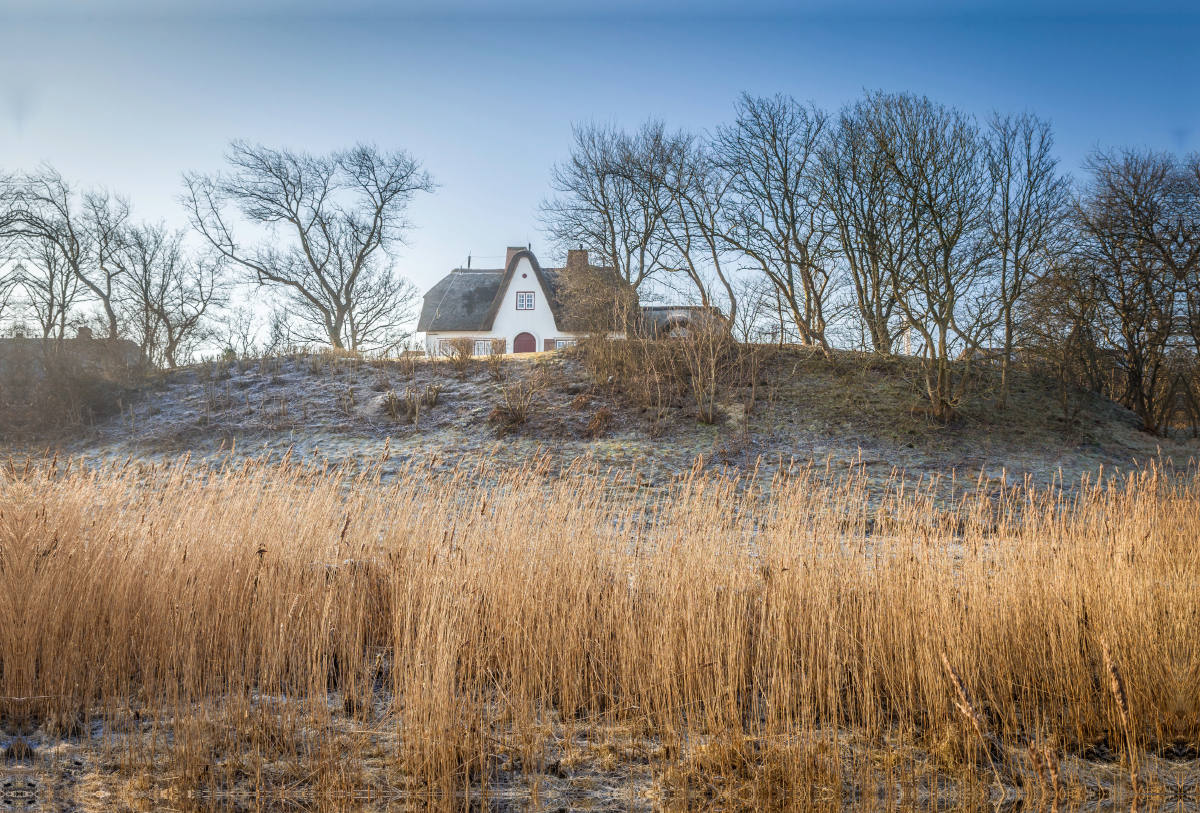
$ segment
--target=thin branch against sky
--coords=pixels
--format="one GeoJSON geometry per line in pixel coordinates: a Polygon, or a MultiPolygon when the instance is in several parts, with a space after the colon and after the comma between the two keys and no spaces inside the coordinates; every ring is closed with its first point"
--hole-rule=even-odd
{"type": "MultiPolygon", "coordinates": [[[[738,94],[786,93],[832,111],[868,90],[913,91],[983,117],[992,110],[1032,111],[1052,123],[1064,167],[1073,170],[1090,147],[1132,144],[1186,152],[1200,143],[1200,87],[1192,66],[1200,20],[1172,1],[1152,4],[1135,17],[1120,3],[1044,3],[990,4],[971,17],[955,16],[948,1],[909,6],[910,17],[881,19],[879,2],[802,4],[802,15],[781,16],[775,0],[739,5],[745,16],[731,18],[727,4],[701,3],[684,16],[674,1],[640,6],[648,11],[635,21],[623,5],[573,5],[586,20],[552,19],[543,0],[504,3],[458,0],[435,7],[462,13],[433,20],[431,3],[388,4],[390,16],[365,19],[382,8],[376,0],[336,5],[309,1],[281,16],[278,0],[238,2],[237,9],[263,19],[234,20],[225,5],[188,0],[171,9],[207,9],[205,18],[152,19],[161,6],[148,0],[51,0],[35,4],[41,13],[62,12],[56,19],[10,19],[0,27],[0,168],[29,169],[46,160],[75,182],[106,186],[131,198],[139,216],[183,226],[186,218],[176,203],[182,172],[219,169],[230,138],[322,153],[364,140],[411,151],[444,182],[437,194],[413,205],[411,244],[398,259],[398,268],[424,289],[471,252],[494,255],[506,245],[532,242],[535,251],[550,252],[533,214],[549,190],[549,168],[567,154],[572,124],[585,119],[611,120],[625,127],[656,116],[672,127],[704,132],[730,120],[738,94]],[[330,22],[311,17],[335,8],[357,13],[330,22]]],[[[8,0],[6,12],[29,11],[32,2],[8,0]]]]}

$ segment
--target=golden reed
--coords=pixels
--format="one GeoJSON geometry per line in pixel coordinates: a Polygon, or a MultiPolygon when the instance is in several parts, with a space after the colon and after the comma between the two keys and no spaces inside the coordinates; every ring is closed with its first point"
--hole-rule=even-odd
{"type": "MultiPolygon", "coordinates": [[[[649,490],[636,475],[603,473],[581,460],[561,471],[543,459],[521,468],[313,470],[291,463],[85,467],[57,462],[9,463],[0,475],[0,652],[4,726],[42,742],[86,732],[132,773],[150,768],[172,786],[215,789],[301,781],[322,789],[383,785],[436,795],[487,787],[510,773],[540,771],[621,741],[664,777],[687,777],[693,768],[794,788],[853,779],[841,761],[848,748],[908,748],[945,772],[976,770],[959,742],[955,706],[999,759],[1015,760],[1036,742],[1076,755],[1122,730],[1130,752],[1200,744],[1197,644],[1185,619],[1196,618],[1200,479],[1157,471],[1067,490],[973,488],[951,494],[945,483],[869,485],[859,474],[832,478],[817,470],[740,480],[700,472],[649,490]],[[1094,700],[1105,669],[1119,713],[1094,700]],[[1119,672],[1103,642],[1128,655],[1119,672]]],[[[1055,752],[1037,748],[1056,791],[1061,783],[1055,752]]]]}

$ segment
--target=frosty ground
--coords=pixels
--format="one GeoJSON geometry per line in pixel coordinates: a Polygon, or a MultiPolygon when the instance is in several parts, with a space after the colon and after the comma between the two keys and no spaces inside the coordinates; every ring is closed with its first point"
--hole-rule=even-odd
{"type": "Polygon", "coordinates": [[[1200,453],[1200,440],[1157,437],[1143,431],[1135,414],[1099,396],[1065,392],[1051,380],[1016,372],[1007,408],[997,408],[997,372],[985,367],[977,372],[976,395],[950,425],[929,416],[916,363],[837,352],[829,357],[799,347],[776,352],[765,366],[749,412],[746,392],[723,391],[721,420],[705,426],[687,398],[678,398],[657,416],[606,383],[591,380],[578,351],[510,356],[499,383],[477,359],[460,375],[443,359],[369,361],[327,353],[299,352],[259,359],[208,362],[152,376],[120,396],[118,411],[61,432],[5,440],[10,452],[82,457],[95,463],[126,459],[154,463],[189,455],[196,461],[291,457],[308,464],[362,463],[387,459],[386,473],[407,465],[451,469],[464,460],[488,457],[500,465],[522,463],[539,454],[553,467],[583,458],[596,468],[630,469],[645,488],[659,488],[699,467],[765,475],[812,465],[839,474],[855,468],[881,484],[896,476],[945,479],[969,487],[978,482],[1049,485],[1136,469],[1154,460],[1185,469],[1200,453]],[[528,419],[516,426],[494,419],[505,388],[536,376],[544,382],[532,398],[528,419]],[[438,388],[437,402],[413,421],[389,415],[388,398],[438,388]]]}

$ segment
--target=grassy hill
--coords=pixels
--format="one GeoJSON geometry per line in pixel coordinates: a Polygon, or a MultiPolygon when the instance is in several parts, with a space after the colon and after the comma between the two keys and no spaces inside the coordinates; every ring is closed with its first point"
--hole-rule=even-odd
{"type": "Polygon", "coordinates": [[[563,462],[587,456],[600,466],[635,467],[650,488],[691,470],[700,456],[703,466],[769,470],[802,466],[859,467],[873,480],[887,480],[897,469],[909,476],[947,475],[963,480],[1006,478],[1009,483],[1028,477],[1038,484],[1076,480],[1084,474],[1129,469],[1159,457],[1181,467],[1200,454],[1196,440],[1168,440],[1145,433],[1133,413],[1097,395],[1073,394],[1069,418],[1055,383],[1024,372],[1015,372],[1008,407],[1000,410],[996,401],[997,371],[985,367],[978,372],[975,396],[950,425],[929,416],[917,360],[835,352],[828,358],[804,348],[785,348],[766,357],[753,393],[754,404],[746,418],[750,387],[725,387],[719,394],[721,413],[711,426],[698,421],[694,401],[676,395],[657,417],[606,381],[597,386],[587,371],[579,350],[507,358],[500,385],[482,360],[473,360],[459,373],[445,360],[369,361],[328,353],[298,353],[255,360],[208,362],[158,376],[121,398],[122,411],[74,431],[9,442],[10,448],[31,453],[53,448],[61,455],[160,461],[188,453],[200,458],[292,455],[309,462],[388,458],[397,467],[409,462],[444,467],[466,457],[488,455],[503,463],[543,453],[563,462]],[[436,393],[436,404],[422,408],[415,424],[396,410],[406,393],[436,393]],[[528,416],[517,425],[495,420],[509,398],[528,398],[528,416]]]}

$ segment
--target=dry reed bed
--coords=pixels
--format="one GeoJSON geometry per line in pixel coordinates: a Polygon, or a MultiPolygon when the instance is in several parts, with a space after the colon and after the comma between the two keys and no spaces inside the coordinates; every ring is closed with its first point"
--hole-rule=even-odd
{"type": "Polygon", "coordinates": [[[617,769],[673,798],[734,796],[797,801],[879,780],[928,789],[938,774],[1050,792],[1093,780],[1067,767],[1088,756],[1122,785],[1139,764],[1142,794],[1163,792],[1169,757],[1194,756],[1200,740],[1200,666],[1196,642],[1200,479],[1154,472],[1065,494],[1014,489],[1001,496],[968,495],[950,509],[928,492],[898,486],[881,501],[856,477],[819,487],[809,475],[778,478],[764,491],[726,478],[695,476],[660,497],[639,496],[580,469],[554,478],[533,467],[505,472],[463,468],[454,478],[409,472],[382,484],[376,471],[319,473],[292,465],[83,470],[44,462],[0,474],[0,645],[5,729],[50,754],[58,741],[85,742],[119,772],[171,793],[278,787],[299,782],[323,792],[377,789],[444,798],[501,787],[510,779],[617,769]],[[1118,670],[1123,707],[1109,684],[1118,670]]]}

